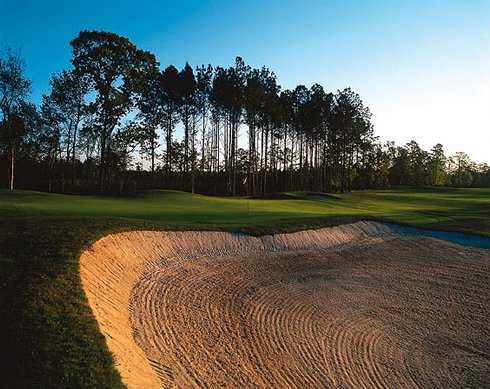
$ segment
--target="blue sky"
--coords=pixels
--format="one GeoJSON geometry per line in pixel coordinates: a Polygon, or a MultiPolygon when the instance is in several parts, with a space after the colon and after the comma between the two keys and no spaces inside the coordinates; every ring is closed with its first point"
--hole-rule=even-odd
{"type": "Polygon", "coordinates": [[[32,99],[36,101],[47,91],[49,75],[69,66],[70,52],[69,42],[82,29],[108,30],[126,36],[138,46],[154,52],[162,65],[174,64],[181,67],[186,61],[193,64],[229,65],[238,54],[253,66],[267,65],[276,72],[282,87],[292,88],[297,84],[310,85],[316,81],[331,90],[350,86],[359,92],[374,114],[375,131],[383,139],[404,143],[414,138],[426,149],[441,141],[449,152],[468,151],[475,160],[490,162],[490,1],[394,1],[313,1],[257,1],[108,1],[38,1],[0,0],[2,19],[0,26],[0,48],[11,47],[20,51],[26,61],[28,75],[33,81],[32,99]]]}

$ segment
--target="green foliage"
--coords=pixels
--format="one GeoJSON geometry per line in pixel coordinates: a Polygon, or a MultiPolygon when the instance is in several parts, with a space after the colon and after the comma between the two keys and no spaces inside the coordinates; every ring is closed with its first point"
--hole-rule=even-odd
{"type": "Polygon", "coordinates": [[[91,91],[95,92],[95,99],[89,105],[89,111],[92,115],[91,125],[100,141],[100,160],[101,170],[99,180],[100,189],[103,190],[106,179],[107,155],[112,133],[121,120],[134,106],[135,95],[144,91],[148,74],[154,74],[158,65],[153,54],[136,48],[127,38],[109,32],[87,31],[82,31],[71,43],[73,50],[73,57],[74,73],[86,80],[91,91]]]}
{"type": "Polygon", "coordinates": [[[439,186],[445,185],[447,182],[447,171],[446,173],[447,159],[445,155],[443,147],[441,144],[437,144],[432,148],[431,153],[430,161],[431,177],[431,181],[432,185],[439,186]]]}

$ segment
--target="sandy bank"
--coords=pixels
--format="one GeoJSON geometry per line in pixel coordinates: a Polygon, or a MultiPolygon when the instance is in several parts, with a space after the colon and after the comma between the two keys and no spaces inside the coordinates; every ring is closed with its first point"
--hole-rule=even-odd
{"type": "Polygon", "coordinates": [[[219,232],[130,232],[106,236],[83,253],[80,259],[81,279],[90,304],[124,381],[131,388],[178,387],[469,387],[480,384],[490,375],[488,340],[490,263],[488,251],[461,247],[430,238],[402,237],[384,225],[370,221],[336,227],[271,236],[255,237],[219,232]]]}

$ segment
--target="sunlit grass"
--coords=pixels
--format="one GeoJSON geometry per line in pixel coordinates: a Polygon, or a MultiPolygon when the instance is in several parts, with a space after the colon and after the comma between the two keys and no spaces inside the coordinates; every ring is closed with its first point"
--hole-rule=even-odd
{"type": "Polygon", "coordinates": [[[440,229],[453,229],[490,235],[490,189],[448,189],[431,190],[396,189],[385,191],[361,191],[332,196],[321,196],[313,194],[293,193],[288,200],[254,199],[242,197],[213,197],[174,191],[154,191],[130,197],[76,196],[23,191],[13,192],[0,192],[0,216],[29,216],[87,218],[114,218],[151,221],[188,227],[195,225],[250,227],[256,224],[292,223],[296,220],[350,217],[381,219],[394,222],[411,224],[421,227],[440,229]]]}

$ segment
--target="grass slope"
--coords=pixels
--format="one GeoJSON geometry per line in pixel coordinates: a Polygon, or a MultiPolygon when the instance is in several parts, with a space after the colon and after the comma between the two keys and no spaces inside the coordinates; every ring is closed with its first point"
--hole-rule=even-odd
{"type": "Polygon", "coordinates": [[[0,192],[0,217],[19,217],[110,218],[141,220],[164,224],[169,227],[193,227],[198,226],[242,229],[244,227],[277,225],[281,223],[288,225],[307,219],[318,222],[322,219],[347,218],[373,218],[425,228],[462,231],[490,236],[490,189],[455,189],[421,190],[400,189],[385,191],[362,191],[333,196],[327,196],[313,193],[309,194],[295,193],[286,195],[287,200],[211,197],[173,191],[156,191],[133,197],[118,198],[91,196],[72,196],[34,192],[0,192]]]}
{"type": "Polygon", "coordinates": [[[293,193],[282,196],[283,200],[210,197],[170,191],[157,191],[134,197],[114,198],[91,196],[71,196],[30,192],[0,192],[0,339],[3,374],[0,386],[11,388],[82,388],[120,388],[122,384],[83,293],[78,272],[78,257],[81,250],[92,242],[111,232],[135,229],[222,229],[259,234],[324,226],[364,219],[382,220],[428,228],[469,232],[490,236],[490,189],[456,189],[422,190],[400,189],[387,191],[367,191],[335,196],[328,196],[312,193],[293,193]]]}

